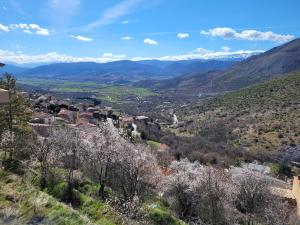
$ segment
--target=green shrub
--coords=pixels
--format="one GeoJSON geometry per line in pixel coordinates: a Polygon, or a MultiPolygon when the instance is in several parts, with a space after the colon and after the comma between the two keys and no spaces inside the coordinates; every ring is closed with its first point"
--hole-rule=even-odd
{"type": "Polygon", "coordinates": [[[52,185],[47,188],[47,192],[54,197],[62,201],[64,198],[66,193],[67,187],[67,183],[64,181],[60,181],[59,183],[55,184],[52,186],[52,185]]]}

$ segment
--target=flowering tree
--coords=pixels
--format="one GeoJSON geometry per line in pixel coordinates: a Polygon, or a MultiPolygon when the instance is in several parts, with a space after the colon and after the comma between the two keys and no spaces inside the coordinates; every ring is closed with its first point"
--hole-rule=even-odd
{"type": "Polygon", "coordinates": [[[164,186],[165,186],[164,195],[169,202],[171,206],[177,213],[179,217],[189,222],[199,224],[229,224],[229,219],[225,217],[226,213],[225,205],[229,200],[229,194],[231,190],[231,185],[229,185],[227,175],[221,170],[211,167],[206,167],[196,162],[192,163],[185,159],[179,162],[175,161],[170,166],[173,171],[173,174],[169,176],[164,186]]]}
{"type": "Polygon", "coordinates": [[[51,139],[52,143],[54,147],[55,160],[56,166],[64,168],[67,172],[67,178],[66,176],[67,184],[67,190],[65,198],[66,202],[74,203],[73,193],[74,183],[74,177],[75,173],[74,172],[80,168],[82,161],[82,156],[84,153],[85,146],[84,146],[80,132],[77,128],[65,127],[67,128],[54,129],[51,139]]]}

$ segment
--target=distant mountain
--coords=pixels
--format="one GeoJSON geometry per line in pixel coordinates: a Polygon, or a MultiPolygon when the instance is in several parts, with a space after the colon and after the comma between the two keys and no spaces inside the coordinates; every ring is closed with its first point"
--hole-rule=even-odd
{"type": "Polygon", "coordinates": [[[251,57],[234,66],[213,81],[213,88],[220,91],[230,90],[234,90],[242,88],[250,85],[268,80],[279,75],[298,70],[300,70],[300,39],[295,39],[295,40],[280,46],[272,49],[264,53],[257,55],[251,57]]]}
{"type": "Polygon", "coordinates": [[[190,60],[174,62],[175,61],[160,61],[156,60],[138,61],[130,61],[125,60],[121,61],[118,61],[106,63],[84,62],[72,63],[58,63],[40,66],[20,72],[16,76],[23,77],[48,78],[76,80],[83,80],[100,81],[106,83],[125,83],[149,79],[158,79],[156,80],[171,78],[180,75],[197,71],[205,72],[214,69],[222,69],[227,68],[236,63],[236,61],[208,60],[190,60]]]}
{"type": "Polygon", "coordinates": [[[199,92],[221,92],[235,90],[254,84],[266,81],[278,76],[281,76],[287,73],[300,70],[300,39],[295,39],[295,40],[258,55],[253,56],[241,62],[237,63],[226,69],[224,65],[225,70],[204,72],[200,70],[195,73],[190,73],[177,77],[161,81],[141,81],[134,84],[136,86],[148,87],[160,91],[180,91],[184,93],[196,94],[199,92]]]}
{"type": "Polygon", "coordinates": [[[25,68],[13,65],[7,64],[3,67],[0,67],[0,74],[2,74],[6,72],[9,73],[15,74],[20,73],[28,69],[29,68],[25,68]]]}

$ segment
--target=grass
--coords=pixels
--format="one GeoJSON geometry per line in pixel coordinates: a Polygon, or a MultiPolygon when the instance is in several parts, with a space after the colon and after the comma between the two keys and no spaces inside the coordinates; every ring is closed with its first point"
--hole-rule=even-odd
{"type": "Polygon", "coordinates": [[[154,225],[185,225],[185,223],[174,216],[173,214],[162,201],[158,200],[146,206],[149,216],[151,220],[154,225]]]}
{"type": "Polygon", "coordinates": [[[74,224],[79,225],[92,224],[86,216],[66,205],[57,201],[56,199],[49,195],[36,189],[36,188],[26,183],[19,177],[6,171],[0,170],[0,223],[9,224],[30,224],[34,221],[38,221],[42,224],[52,224],[63,225],[74,224]]]}
{"type": "Polygon", "coordinates": [[[98,90],[96,96],[102,99],[107,101],[116,103],[131,97],[136,98],[142,98],[150,96],[157,95],[156,94],[145,88],[139,88],[124,86],[106,86],[108,87],[103,87],[98,90]]]}
{"type": "Polygon", "coordinates": [[[31,86],[35,88],[48,90],[49,91],[61,93],[85,93],[96,96],[96,98],[99,98],[105,101],[113,103],[117,103],[125,101],[131,98],[142,98],[157,95],[157,94],[145,88],[139,88],[127,86],[117,85],[107,85],[91,81],[82,82],[77,81],[63,80],[50,79],[34,78],[22,78],[18,79],[18,84],[31,86]]]}
{"type": "Polygon", "coordinates": [[[151,147],[150,148],[154,150],[159,150],[160,148],[161,143],[149,140],[148,142],[147,140],[147,144],[151,147]]]}
{"type": "MultiPolygon", "coordinates": [[[[42,224],[73,225],[97,224],[102,225],[106,225],[123,224],[123,219],[112,209],[106,204],[98,199],[89,196],[78,191],[75,194],[79,196],[81,203],[80,207],[75,209],[63,203],[58,201],[58,199],[46,193],[41,191],[36,187],[26,180],[29,176],[32,181],[32,175],[28,176],[20,177],[0,169],[0,223],[9,224],[30,224],[34,221],[38,221],[42,224]]],[[[61,184],[62,182],[57,184],[57,188],[64,189],[61,184]]],[[[95,191],[95,188],[91,190],[89,191],[95,191]]]]}

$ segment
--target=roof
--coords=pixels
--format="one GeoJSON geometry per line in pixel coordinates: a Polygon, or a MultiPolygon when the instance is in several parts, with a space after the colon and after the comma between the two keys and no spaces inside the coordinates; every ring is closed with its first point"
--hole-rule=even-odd
{"type": "Polygon", "coordinates": [[[73,119],[74,112],[67,110],[61,110],[57,115],[58,117],[62,117],[60,118],[66,119],[70,121],[73,119]]]}
{"type": "Polygon", "coordinates": [[[66,100],[60,100],[59,102],[58,100],[58,105],[64,105],[69,106],[70,104],[71,103],[66,100]]]}
{"type": "Polygon", "coordinates": [[[9,95],[7,90],[1,89],[0,90],[0,104],[4,104],[9,102],[9,95]]]}
{"type": "Polygon", "coordinates": [[[90,118],[94,115],[92,113],[88,112],[84,112],[79,114],[79,118],[90,118]]]}

